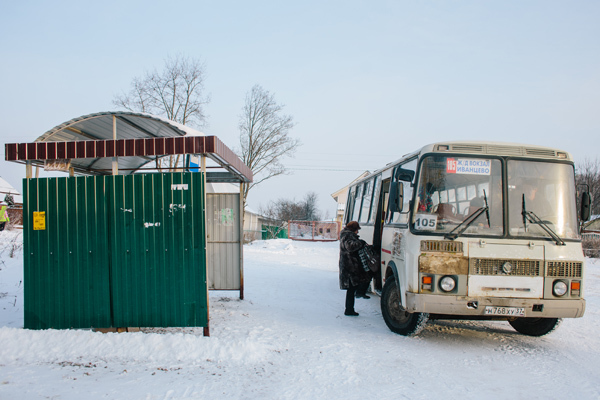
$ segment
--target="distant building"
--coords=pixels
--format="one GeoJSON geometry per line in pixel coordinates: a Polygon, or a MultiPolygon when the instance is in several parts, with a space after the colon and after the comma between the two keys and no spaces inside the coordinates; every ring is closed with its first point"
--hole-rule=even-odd
{"type": "Polygon", "coordinates": [[[22,205],[23,201],[22,196],[19,191],[14,188],[11,184],[1,177],[0,178],[0,200],[4,200],[6,195],[10,195],[12,196],[15,203],[18,204],[22,205]]]}
{"type": "Polygon", "coordinates": [[[244,233],[244,242],[247,243],[256,240],[260,240],[262,237],[262,227],[264,219],[261,215],[247,207],[246,207],[244,215],[244,223],[243,227],[244,233]]]}
{"type": "Polygon", "coordinates": [[[333,198],[337,203],[337,209],[335,219],[338,223],[343,224],[343,219],[346,207],[346,203],[348,195],[348,188],[355,182],[364,178],[370,174],[370,171],[365,171],[359,176],[351,182],[346,185],[346,186],[331,194],[333,198]]]}

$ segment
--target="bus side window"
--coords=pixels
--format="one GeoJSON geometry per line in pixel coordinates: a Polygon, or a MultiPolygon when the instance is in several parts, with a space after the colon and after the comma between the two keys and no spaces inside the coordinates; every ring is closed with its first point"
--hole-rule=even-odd
{"type": "Polygon", "coordinates": [[[383,195],[383,199],[381,213],[380,217],[382,222],[387,222],[386,219],[387,212],[388,208],[389,199],[389,195],[390,179],[386,179],[383,183],[382,193],[383,195]]]}
{"type": "Polygon", "coordinates": [[[371,180],[365,182],[363,193],[362,210],[360,216],[359,223],[367,223],[369,219],[373,195],[373,189],[372,185],[373,181],[371,180]]]}
{"type": "MultiPolygon", "coordinates": [[[[410,211],[410,203],[412,199],[413,193],[413,187],[412,182],[404,181],[398,181],[398,184],[402,185],[402,212],[393,212],[390,210],[388,210],[387,219],[387,223],[400,224],[408,224],[409,220],[408,216],[410,211]]],[[[417,161],[414,159],[400,166],[404,169],[414,171],[416,168],[417,161]]]]}
{"type": "Polygon", "coordinates": [[[358,221],[360,215],[362,203],[362,189],[363,185],[358,185],[356,188],[354,200],[353,211],[351,221],[358,221]]]}
{"type": "MultiPolygon", "coordinates": [[[[403,208],[402,213],[407,215],[409,213],[410,209],[410,204],[412,199],[413,193],[413,187],[411,183],[409,182],[404,182],[404,191],[403,204],[403,208]]],[[[407,218],[406,223],[408,223],[408,219],[407,218]]]]}
{"type": "Polygon", "coordinates": [[[410,209],[410,202],[412,198],[413,188],[410,182],[398,182],[403,185],[403,203],[401,212],[392,212],[390,216],[389,223],[404,224],[408,224],[408,216],[410,209]]]}
{"type": "Polygon", "coordinates": [[[376,176],[373,191],[373,197],[372,204],[369,221],[371,223],[376,223],[377,217],[378,206],[380,202],[379,201],[381,182],[380,176],[376,176]]]}
{"type": "Polygon", "coordinates": [[[353,212],[355,193],[356,188],[354,187],[350,187],[346,206],[345,219],[345,224],[346,224],[351,221],[351,219],[353,212]]]}

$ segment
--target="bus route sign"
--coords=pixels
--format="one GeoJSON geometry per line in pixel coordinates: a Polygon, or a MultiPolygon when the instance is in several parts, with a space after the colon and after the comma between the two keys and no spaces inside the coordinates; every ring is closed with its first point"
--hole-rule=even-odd
{"type": "Polygon", "coordinates": [[[491,160],[487,159],[478,159],[456,158],[447,158],[447,173],[463,174],[480,175],[490,175],[491,169],[491,160]]]}

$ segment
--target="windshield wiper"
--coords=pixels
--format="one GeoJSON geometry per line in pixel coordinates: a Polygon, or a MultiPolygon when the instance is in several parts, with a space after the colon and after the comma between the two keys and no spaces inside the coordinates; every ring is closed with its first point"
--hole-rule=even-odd
{"type": "Polygon", "coordinates": [[[522,202],[522,213],[523,223],[526,230],[527,226],[527,221],[531,222],[530,223],[539,225],[555,242],[558,245],[566,245],[564,241],[551,229],[549,225],[538,217],[534,212],[526,210],[525,195],[523,193],[522,202]]]}
{"type": "Polygon", "coordinates": [[[486,210],[485,211],[488,224],[488,228],[491,228],[489,210],[489,206],[486,193],[484,189],[483,192],[486,210]]]}
{"type": "Polygon", "coordinates": [[[490,227],[489,206],[487,200],[487,196],[484,190],[484,196],[485,206],[479,208],[468,216],[465,220],[458,225],[451,231],[444,236],[447,239],[454,240],[464,232],[479,216],[485,212],[486,214],[488,224],[488,228],[490,227]]]}

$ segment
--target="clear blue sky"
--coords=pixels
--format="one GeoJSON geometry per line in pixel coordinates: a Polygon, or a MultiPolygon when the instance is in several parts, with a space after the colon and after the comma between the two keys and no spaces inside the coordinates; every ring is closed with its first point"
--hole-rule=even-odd
{"type": "MultiPolygon", "coordinates": [[[[205,133],[218,136],[231,149],[238,144],[238,120],[246,92],[256,83],[271,91],[297,123],[292,133],[304,143],[294,159],[286,161],[294,174],[264,182],[250,193],[249,204],[253,210],[275,198],[301,199],[309,190],[318,193],[320,208],[333,217],[336,206],[330,195],[365,170],[375,169],[433,141],[457,139],[496,140],[539,144],[566,149],[578,159],[597,157],[600,140],[600,11],[599,1],[512,1],[308,1],[296,2],[266,1],[174,1],[168,2],[116,1],[57,1],[0,2],[0,136],[3,142],[29,142],[60,123],[85,114],[115,109],[111,100],[146,71],[161,67],[166,56],[180,54],[203,59],[206,65],[206,90],[211,96],[205,133]]],[[[26,167],[4,161],[4,146],[1,147],[0,175],[19,189],[26,167]]]]}

